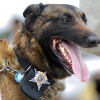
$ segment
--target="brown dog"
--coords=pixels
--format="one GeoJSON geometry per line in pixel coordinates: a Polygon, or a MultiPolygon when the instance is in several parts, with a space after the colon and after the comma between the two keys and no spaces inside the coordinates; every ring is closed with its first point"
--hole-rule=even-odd
{"type": "Polygon", "coordinates": [[[62,5],[54,4],[49,4],[45,5],[41,4],[36,4],[38,5],[29,5],[26,9],[23,14],[25,18],[25,22],[17,33],[13,41],[14,49],[12,45],[13,44],[8,45],[6,40],[1,40],[0,43],[0,70],[1,68],[0,77],[0,87],[2,98],[4,100],[29,100],[29,98],[33,99],[33,100],[37,99],[42,100],[53,100],[55,96],[56,96],[58,92],[64,89],[64,86],[58,81],[69,76],[72,74],[74,74],[78,77],[83,81],[86,81],[89,77],[89,72],[79,53],[78,49],[75,44],[76,44],[82,47],[95,47],[100,43],[100,39],[87,27],[85,14],[76,7],[69,5],[60,4],[62,5]],[[13,78],[12,74],[16,75],[14,74],[19,71],[24,72],[22,71],[26,70],[24,73],[24,78],[21,80],[20,85],[21,90],[20,92],[19,85],[13,78]],[[37,93],[42,91],[43,90],[42,95],[38,98],[39,95],[41,95],[37,93]],[[37,84],[37,85],[30,88],[33,84],[37,84]],[[51,84],[49,80],[53,80],[53,83],[51,84]],[[21,92],[22,91],[26,96],[24,96],[21,92]],[[45,86],[47,86],[47,87],[44,91],[45,86]],[[10,65],[10,68],[6,67],[10,65]],[[35,77],[33,74],[35,71],[35,77]],[[48,86],[49,82],[51,85],[48,86]],[[38,72],[38,76],[36,76],[37,74],[38,72]]]}

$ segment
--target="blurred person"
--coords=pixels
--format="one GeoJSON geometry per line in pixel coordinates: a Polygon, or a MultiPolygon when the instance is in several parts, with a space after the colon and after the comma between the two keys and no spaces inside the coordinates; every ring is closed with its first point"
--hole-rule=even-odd
{"type": "Polygon", "coordinates": [[[81,91],[80,89],[80,92],[77,98],[79,98],[76,100],[99,100],[97,91],[96,90],[96,85],[95,81],[92,80],[88,82],[87,83],[82,89],[81,91]]]}
{"type": "Polygon", "coordinates": [[[100,100],[100,72],[98,72],[95,77],[95,80],[94,80],[96,84],[96,89],[98,96],[98,100],[100,100]]]}
{"type": "Polygon", "coordinates": [[[7,39],[9,43],[13,38],[15,34],[20,27],[20,25],[22,22],[22,21],[21,17],[18,17],[18,15],[12,15],[8,22],[7,26],[5,26],[7,27],[3,29],[3,33],[2,31],[0,35],[0,39],[8,38],[7,39]]]}
{"type": "MultiPolygon", "coordinates": [[[[100,12],[100,9],[99,9],[100,8],[100,1],[99,0],[96,0],[96,1],[95,0],[80,0],[80,4],[79,4],[80,9],[86,14],[86,17],[87,17],[87,24],[90,27],[90,29],[92,29],[95,32],[95,34],[97,34],[100,37],[100,13],[99,12],[100,12]]],[[[88,81],[88,83],[85,85],[85,87],[84,86],[82,91],[80,91],[80,95],[78,100],[100,100],[100,72],[99,75],[97,74],[96,77],[93,78],[92,76],[92,79],[90,81],[88,81]],[[99,76],[99,78],[97,78],[97,76],[99,76]]],[[[97,48],[92,48],[92,49],[91,48],[85,48],[85,49],[81,48],[81,50],[83,50],[92,53],[96,54],[96,55],[100,56],[100,45],[97,48]]],[[[94,66],[95,67],[95,66],[94,66]]]]}
{"type": "Polygon", "coordinates": [[[19,22],[20,24],[20,21],[16,19],[14,19],[13,23],[12,21],[12,26],[11,31],[8,37],[8,41],[11,41],[9,40],[13,39],[14,36],[17,31],[20,27],[19,22]]]}
{"type": "MultiPolygon", "coordinates": [[[[86,14],[87,20],[87,24],[90,28],[91,29],[95,32],[95,34],[99,36],[100,38],[100,0],[80,0],[79,8],[86,14]]],[[[82,50],[93,53],[100,56],[100,45],[96,48],[91,48],[93,49],[89,48],[84,48],[86,49],[81,48],[82,50]]]]}
{"type": "Polygon", "coordinates": [[[100,71],[98,72],[93,76],[92,76],[91,80],[87,82],[87,83],[80,92],[78,99],[79,100],[100,100],[100,71]]]}

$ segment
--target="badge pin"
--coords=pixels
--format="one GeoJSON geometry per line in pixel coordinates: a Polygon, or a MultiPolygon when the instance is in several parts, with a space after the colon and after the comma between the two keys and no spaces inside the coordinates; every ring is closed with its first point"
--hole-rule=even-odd
{"type": "Polygon", "coordinates": [[[48,81],[48,79],[46,75],[46,72],[36,71],[38,70],[34,69],[35,71],[35,77],[28,81],[33,82],[35,82],[37,85],[39,91],[41,87],[43,84],[50,84],[48,81]]]}

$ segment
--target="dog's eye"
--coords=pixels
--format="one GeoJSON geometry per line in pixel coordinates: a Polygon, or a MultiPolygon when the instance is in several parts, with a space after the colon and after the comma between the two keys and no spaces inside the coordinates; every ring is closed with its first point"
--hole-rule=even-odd
{"type": "Polygon", "coordinates": [[[84,16],[83,20],[87,25],[87,18],[85,17],[84,16]]]}
{"type": "Polygon", "coordinates": [[[64,18],[60,20],[64,21],[62,22],[69,22],[68,18],[64,18]]]}
{"type": "Polygon", "coordinates": [[[83,18],[82,16],[83,21],[87,24],[87,19],[84,13],[83,14],[83,18]]]}
{"type": "Polygon", "coordinates": [[[85,16],[85,23],[87,23],[87,18],[85,16]]]}

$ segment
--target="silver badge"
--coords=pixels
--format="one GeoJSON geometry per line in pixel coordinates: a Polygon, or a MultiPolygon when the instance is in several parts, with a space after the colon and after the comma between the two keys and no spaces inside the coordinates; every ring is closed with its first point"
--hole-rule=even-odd
{"type": "Polygon", "coordinates": [[[50,84],[48,81],[48,79],[46,75],[46,72],[36,71],[38,70],[34,69],[35,71],[35,77],[28,81],[37,83],[38,90],[40,90],[41,86],[44,84],[50,84]]]}

